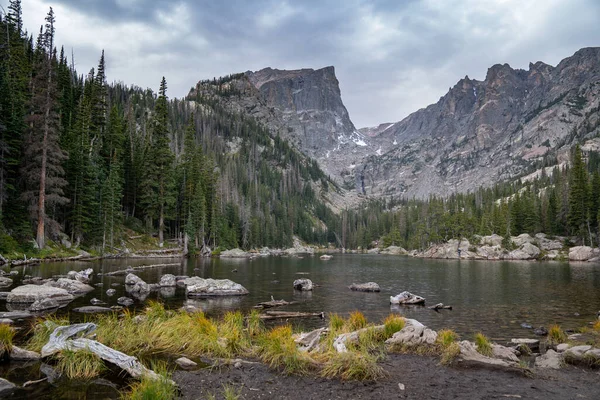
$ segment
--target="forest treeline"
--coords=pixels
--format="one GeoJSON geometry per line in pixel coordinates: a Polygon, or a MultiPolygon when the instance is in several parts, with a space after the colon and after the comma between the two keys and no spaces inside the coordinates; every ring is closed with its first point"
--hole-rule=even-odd
{"type": "Polygon", "coordinates": [[[218,100],[219,96],[239,95],[226,89],[228,80],[242,78],[240,74],[204,82],[217,96],[169,99],[166,78],[161,79],[158,92],[120,83],[107,84],[105,52],[100,53],[98,65],[84,75],[75,70],[73,57],[55,44],[54,14],[51,8],[37,36],[24,31],[20,0],[11,0],[6,13],[0,20],[0,253],[35,251],[33,247],[43,248],[49,240],[58,243],[65,239],[81,247],[98,249],[102,253],[116,250],[129,230],[157,235],[159,242],[189,238],[189,248],[193,253],[204,246],[226,248],[291,247],[294,235],[309,243],[349,248],[374,246],[376,241],[419,249],[454,237],[496,233],[505,236],[526,232],[576,236],[580,242],[597,245],[600,189],[598,153],[582,153],[579,148],[574,148],[571,168],[559,168],[530,182],[503,183],[472,193],[425,200],[370,200],[355,209],[333,210],[326,199],[328,191],[342,191],[316,164],[252,117],[229,111],[218,100]]]}

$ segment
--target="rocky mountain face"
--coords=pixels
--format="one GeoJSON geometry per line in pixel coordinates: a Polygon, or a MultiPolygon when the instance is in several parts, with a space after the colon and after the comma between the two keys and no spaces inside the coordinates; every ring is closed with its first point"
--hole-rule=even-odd
{"type": "MultiPolygon", "coordinates": [[[[362,159],[368,152],[365,136],[355,128],[342,101],[338,82],[333,66],[320,69],[282,70],[266,68],[256,72],[249,71],[242,75],[238,75],[224,84],[223,92],[230,93],[219,100],[229,109],[253,116],[268,126],[270,130],[288,140],[303,153],[317,160],[322,169],[334,179],[338,181],[348,159],[357,160],[362,159]]],[[[213,85],[212,80],[199,83],[187,98],[193,98],[199,93],[208,95],[212,90],[209,86],[213,85]]]]}
{"type": "Polygon", "coordinates": [[[555,67],[539,62],[530,65],[528,70],[512,69],[508,64],[491,66],[483,82],[464,77],[436,103],[416,112],[399,122],[361,131],[370,137],[371,145],[384,149],[381,154],[368,156],[355,168],[356,188],[366,194],[377,196],[399,195],[422,198],[432,194],[443,195],[465,191],[515,177],[534,169],[537,161],[561,162],[568,159],[570,148],[575,141],[582,142],[598,135],[600,90],[600,48],[584,48],[562,61],[555,67]]]}
{"type": "MultiPolygon", "coordinates": [[[[342,101],[338,82],[333,67],[287,71],[268,68],[258,71],[239,74],[219,83],[219,102],[231,110],[257,118],[273,132],[287,139],[303,153],[315,159],[330,177],[354,193],[376,197],[410,197],[425,198],[432,194],[444,196],[485,186],[532,172],[542,164],[550,165],[568,160],[570,148],[574,142],[584,142],[598,135],[600,100],[600,48],[583,48],[554,67],[540,62],[530,64],[528,70],[513,69],[507,64],[491,66],[484,81],[463,78],[435,103],[410,115],[402,121],[356,130],[342,101]]],[[[199,83],[188,97],[214,94],[214,80],[199,83]]]]}

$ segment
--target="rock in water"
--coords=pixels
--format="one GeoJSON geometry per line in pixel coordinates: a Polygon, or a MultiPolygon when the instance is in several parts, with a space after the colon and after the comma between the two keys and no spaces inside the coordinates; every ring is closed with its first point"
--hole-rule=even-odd
{"type": "Polygon", "coordinates": [[[541,356],[536,358],[535,362],[535,366],[540,368],[560,369],[563,364],[563,360],[561,354],[558,353],[551,349],[549,349],[545,354],[541,356]]]}
{"type": "Polygon", "coordinates": [[[41,300],[48,298],[55,300],[61,304],[65,304],[73,300],[75,297],[64,289],[56,287],[41,285],[25,285],[13,289],[8,295],[6,299],[7,303],[33,303],[37,300],[41,300]]]}
{"type": "Polygon", "coordinates": [[[175,287],[176,285],[176,278],[174,275],[170,274],[166,274],[161,277],[161,278],[158,285],[160,287],[175,287]]]}
{"type": "Polygon", "coordinates": [[[298,279],[293,282],[293,285],[294,289],[304,291],[312,291],[314,286],[312,281],[309,279],[298,279]]]}
{"type": "Polygon", "coordinates": [[[134,303],[133,299],[126,297],[121,297],[117,299],[117,304],[127,307],[133,305],[134,303]]]}
{"type": "Polygon", "coordinates": [[[67,278],[72,280],[76,280],[86,284],[89,283],[92,273],[93,275],[93,271],[92,267],[82,271],[76,272],[78,271],[69,271],[67,275],[67,278]]]}
{"type": "Polygon", "coordinates": [[[114,289],[108,289],[106,292],[107,296],[111,297],[112,296],[116,293],[116,290],[114,289]]]}
{"type": "Polygon", "coordinates": [[[548,335],[548,331],[545,327],[541,326],[538,328],[534,329],[533,333],[536,335],[540,336],[544,336],[548,335]]]}
{"type": "Polygon", "coordinates": [[[422,296],[415,295],[407,291],[405,291],[397,295],[390,297],[390,304],[406,304],[411,305],[425,304],[425,298],[421,297],[422,296]]]}
{"type": "Polygon", "coordinates": [[[369,292],[380,292],[380,287],[377,283],[373,282],[366,282],[368,283],[357,284],[353,283],[349,288],[354,291],[369,292]]]}
{"type": "Polygon", "coordinates": [[[51,281],[47,282],[43,285],[59,288],[65,289],[68,293],[73,294],[84,294],[92,291],[95,289],[89,285],[76,280],[69,279],[65,278],[60,278],[56,281],[51,281]]]}
{"type": "Polygon", "coordinates": [[[13,280],[10,278],[4,277],[0,277],[0,287],[8,287],[12,285],[13,284],[13,280]]]}
{"type": "Polygon", "coordinates": [[[242,250],[238,248],[234,249],[228,250],[222,252],[220,255],[221,258],[248,258],[252,255],[251,254],[242,250]]]}
{"type": "Polygon", "coordinates": [[[189,370],[194,368],[197,367],[197,363],[185,357],[181,357],[177,359],[176,358],[175,362],[178,366],[185,370],[189,370]]]}
{"type": "Polygon", "coordinates": [[[135,296],[145,297],[150,291],[150,286],[144,281],[135,274],[129,273],[125,279],[125,283],[127,292],[135,296]]]}
{"type": "Polygon", "coordinates": [[[248,295],[248,290],[241,285],[228,279],[214,280],[216,279],[206,279],[198,277],[193,277],[185,279],[186,291],[188,297],[226,296],[248,295]]]}
{"type": "Polygon", "coordinates": [[[107,307],[93,306],[84,306],[82,307],[74,308],[72,311],[74,312],[91,314],[96,313],[105,313],[114,311],[112,309],[107,307]]]}
{"type": "Polygon", "coordinates": [[[333,258],[333,256],[325,254],[326,255],[321,255],[320,258],[322,260],[329,260],[333,258]]]}
{"type": "Polygon", "coordinates": [[[3,397],[8,397],[11,393],[15,391],[17,387],[12,383],[9,381],[5,379],[0,377],[0,396],[3,397]]]}
{"type": "Polygon", "coordinates": [[[29,311],[36,312],[59,308],[60,304],[55,300],[51,298],[44,298],[46,299],[37,300],[29,307],[29,311]]]}

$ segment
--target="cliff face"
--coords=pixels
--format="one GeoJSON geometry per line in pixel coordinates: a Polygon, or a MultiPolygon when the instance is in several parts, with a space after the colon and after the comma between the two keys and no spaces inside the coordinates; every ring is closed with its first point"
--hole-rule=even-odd
{"type": "Polygon", "coordinates": [[[410,115],[400,122],[382,124],[373,128],[356,130],[342,101],[338,81],[333,67],[287,71],[268,68],[236,75],[219,83],[207,81],[199,83],[188,98],[193,99],[195,95],[212,96],[228,109],[254,117],[267,126],[273,134],[284,137],[305,154],[315,159],[330,177],[356,193],[377,197],[398,196],[423,198],[433,194],[445,196],[457,192],[463,192],[512,178],[532,170],[545,159],[551,163],[566,161],[573,142],[582,142],[598,135],[600,92],[600,48],[583,48],[554,67],[540,62],[529,65],[528,70],[513,69],[507,64],[491,66],[484,81],[463,78],[435,103],[410,115]]]}
{"type": "Polygon", "coordinates": [[[483,82],[464,77],[436,103],[414,113],[403,120],[383,129],[371,130],[373,145],[382,147],[381,155],[364,158],[356,170],[356,189],[375,196],[395,195],[425,197],[431,194],[442,195],[465,191],[515,177],[531,168],[535,161],[541,161],[545,156],[565,160],[572,143],[596,136],[598,132],[598,108],[600,97],[600,48],[587,48],[578,51],[555,67],[539,62],[530,65],[528,70],[514,70],[508,64],[491,66],[483,82]]]}

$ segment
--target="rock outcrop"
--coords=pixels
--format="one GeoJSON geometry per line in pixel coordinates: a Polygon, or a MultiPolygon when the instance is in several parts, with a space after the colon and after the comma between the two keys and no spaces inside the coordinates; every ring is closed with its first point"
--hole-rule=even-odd
{"type": "Polygon", "coordinates": [[[56,301],[62,305],[74,300],[74,296],[62,288],[42,285],[23,285],[12,290],[8,295],[6,299],[7,303],[32,303],[46,299],[51,299],[56,301]]]}
{"type": "Polygon", "coordinates": [[[199,297],[222,296],[233,296],[246,295],[250,292],[241,285],[228,279],[206,279],[198,277],[193,277],[185,279],[186,293],[188,297],[199,297]]]}
{"type": "Polygon", "coordinates": [[[380,292],[380,287],[377,283],[373,282],[368,282],[366,283],[358,284],[354,283],[348,287],[352,290],[354,291],[367,292],[380,292]]]}

